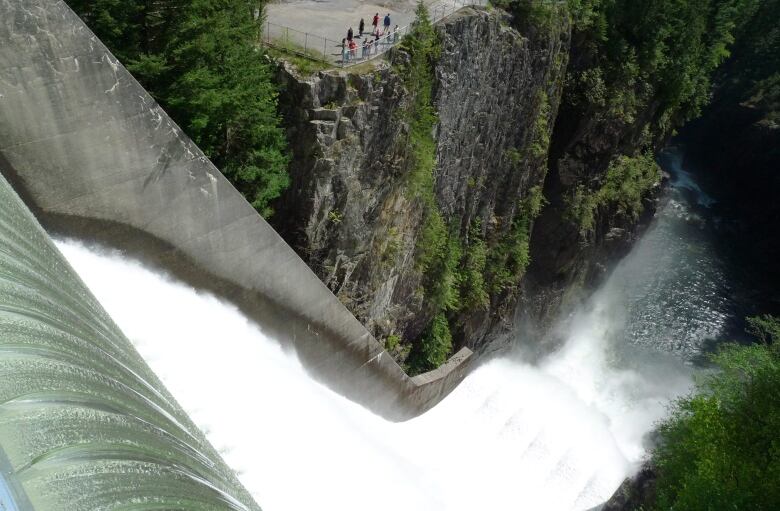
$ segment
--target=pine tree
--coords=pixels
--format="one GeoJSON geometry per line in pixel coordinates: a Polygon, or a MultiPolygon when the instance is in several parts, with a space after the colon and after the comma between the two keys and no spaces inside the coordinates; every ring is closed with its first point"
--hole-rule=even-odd
{"type": "Polygon", "coordinates": [[[267,217],[273,213],[270,203],[289,185],[287,148],[277,111],[277,91],[273,82],[270,64],[258,49],[260,23],[255,13],[262,12],[263,2],[254,0],[70,0],[71,6],[139,81],[258,211],[267,217]]]}

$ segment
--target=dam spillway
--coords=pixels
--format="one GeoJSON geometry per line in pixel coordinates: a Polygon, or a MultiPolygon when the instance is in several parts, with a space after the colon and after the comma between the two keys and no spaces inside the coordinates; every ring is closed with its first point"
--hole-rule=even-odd
{"type": "Polygon", "coordinates": [[[0,438],[2,470],[14,504],[4,502],[8,509],[45,511],[111,509],[227,509],[242,511],[259,509],[192,423],[86,288],[18,197],[0,177],[0,438]]]}
{"type": "Polygon", "coordinates": [[[118,253],[60,238],[59,245],[151,367],[150,371],[66,265],[15,196],[2,203],[7,209],[3,314],[8,326],[2,381],[6,400],[0,415],[0,443],[5,449],[0,497],[23,509],[99,509],[111,502],[129,509],[257,509],[252,497],[270,511],[418,509],[429,511],[470,509],[588,509],[602,502],[645,454],[644,438],[668,400],[688,390],[691,370],[679,361],[701,352],[702,339],[717,336],[725,316],[716,261],[708,257],[708,246],[686,241],[696,230],[696,215],[678,197],[600,292],[560,327],[565,345],[533,366],[517,352],[487,362],[464,380],[470,359],[467,352],[433,373],[409,379],[368,333],[213,166],[62,2],[0,0],[0,168],[53,233],[100,241],[123,250],[118,253]],[[203,288],[175,281],[176,276],[201,272],[203,288]],[[146,256],[143,265],[127,255],[146,256]]]}
{"type": "MultiPolygon", "coordinates": [[[[647,435],[665,412],[669,401],[689,391],[693,368],[687,363],[702,352],[706,340],[719,335],[730,312],[724,304],[724,275],[721,263],[714,256],[694,204],[703,197],[686,198],[688,183],[677,180],[648,233],[590,300],[559,326],[565,345],[532,365],[521,351],[506,353],[478,367],[447,398],[421,416],[399,423],[388,421],[312,380],[293,352],[285,352],[261,327],[246,318],[235,306],[153,270],[117,251],[64,238],[56,243],[188,413],[217,448],[251,494],[268,511],[312,509],[348,511],[403,509],[433,511],[540,509],[555,511],[591,509],[604,501],[645,456],[647,435]],[[187,354],[187,366],[181,364],[182,352],[187,354]]],[[[672,150],[662,157],[675,178],[680,175],[681,152],[672,150]]]]}
{"type": "Polygon", "coordinates": [[[152,260],[181,275],[187,275],[238,302],[269,329],[274,328],[276,339],[293,347],[311,372],[334,389],[390,418],[408,418],[435,404],[453,388],[467,372],[471,351],[464,347],[442,367],[411,379],[384,349],[232,185],[63,1],[35,0],[0,0],[0,169],[45,226],[71,235],[96,239],[152,260]]]}

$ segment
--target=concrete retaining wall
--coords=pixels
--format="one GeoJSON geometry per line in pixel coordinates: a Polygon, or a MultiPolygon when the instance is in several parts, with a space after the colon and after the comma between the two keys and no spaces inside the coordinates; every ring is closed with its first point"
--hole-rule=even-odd
{"type": "Polygon", "coordinates": [[[460,351],[445,368],[410,379],[373,338],[269,226],[61,0],[0,0],[0,168],[47,227],[70,234],[97,238],[145,258],[178,275],[192,279],[231,298],[283,342],[291,342],[312,374],[338,391],[384,415],[398,419],[421,412],[446,395],[465,376],[471,352],[460,351]]]}

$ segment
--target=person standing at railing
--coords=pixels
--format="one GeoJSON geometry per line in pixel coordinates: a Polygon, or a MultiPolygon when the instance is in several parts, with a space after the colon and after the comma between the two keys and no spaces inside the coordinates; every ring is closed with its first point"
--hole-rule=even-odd
{"type": "Polygon", "coordinates": [[[370,49],[370,43],[368,39],[364,39],[363,41],[362,48],[362,59],[367,59],[365,58],[369,55],[370,49]]]}
{"type": "Polygon", "coordinates": [[[354,39],[349,41],[350,59],[356,59],[357,57],[357,45],[354,39]]]}
{"type": "Polygon", "coordinates": [[[359,24],[359,37],[362,37],[365,29],[364,19],[362,18],[361,17],[359,24]]]}
{"type": "Polygon", "coordinates": [[[398,42],[400,34],[398,25],[395,25],[393,33],[393,42],[394,44],[398,42]]]}
{"type": "Polygon", "coordinates": [[[347,41],[348,40],[344,39],[343,38],[341,46],[342,50],[342,65],[348,62],[349,61],[349,57],[347,41]]]}
{"type": "Polygon", "coordinates": [[[390,30],[391,22],[390,13],[387,13],[385,17],[384,18],[384,26],[383,35],[388,34],[389,34],[390,30]]]}

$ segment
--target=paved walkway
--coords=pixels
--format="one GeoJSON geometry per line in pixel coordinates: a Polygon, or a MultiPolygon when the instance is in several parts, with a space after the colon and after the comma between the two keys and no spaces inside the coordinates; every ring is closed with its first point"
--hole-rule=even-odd
{"type": "MultiPolygon", "coordinates": [[[[324,54],[329,60],[341,62],[341,42],[345,37],[350,26],[357,37],[360,18],[365,19],[365,30],[371,33],[373,16],[378,13],[380,17],[380,30],[385,15],[389,13],[391,18],[391,30],[397,25],[402,28],[408,26],[414,19],[416,0],[364,1],[355,0],[279,0],[266,6],[267,24],[264,37],[278,44],[284,41],[305,49],[309,52],[314,51],[318,54],[324,54]]],[[[441,13],[444,5],[450,11],[455,9],[455,0],[423,0],[433,15],[437,12],[441,13]]],[[[362,44],[362,39],[357,39],[358,45],[362,44]]]]}

